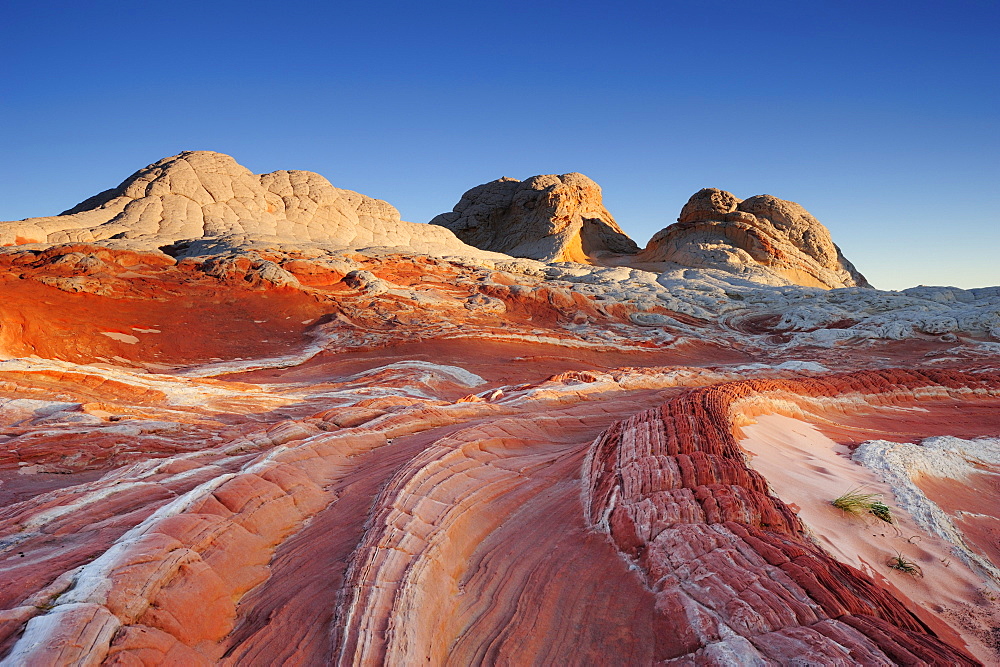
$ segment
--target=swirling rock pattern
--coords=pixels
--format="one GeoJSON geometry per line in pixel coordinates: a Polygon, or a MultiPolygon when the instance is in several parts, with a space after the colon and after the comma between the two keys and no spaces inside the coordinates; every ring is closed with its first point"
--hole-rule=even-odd
{"type": "MultiPolygon", "coordinates": [[[[614,655],[633,663],[808,658],[816,662],[975,664],[965,653],[940,641],[906,605],[856,569],[837,563],[806,540],[794,512],[769,495],[766,481],[747,467],[732,433],[737,416],[800,409],[831,413],[867,412],[924,401],[1000,403],[995,374],[871,372],[816,378],[730,381],[714,372],[648,370],[563,374],[538,385],[509,386],[500,399],[447,402],[393,398],[368,400],[267,426],[184,454],[146,441],[146,459],[93,482],[72,483],[7,506],[4,519],[9,541],[0,566],[7,583],[9,661],[210,662],[335,660],[340,663],[554,659],[567,651],[584,662],[614,655]],[[667,403],[610,425],[638,408],[662,402],[664,394],[681,392],[667,403]]],[[[229,383],[219,389],[255,400],[251,386],[229,383]]],[[[131,395],[105,396],[105,407],[129,402],[131,395]]],[[[143,382],[143,375],[118,375],[120,386],[143,382]]],[[[269,406],[290,398],[272,394],[255,399],[269,406]]],[[[364,372],[340,389],[366,385],[364,372]]],[[[173,410],[158,400],[148,402],[146,410],[173,410]]],[[[94,434],[110,427],[103,422],[90,426],[94,434]]],[[[413,383],[413,369],[398,370],[413,383]]]]}
{"type": "MultiPolygon", "coordinates": [[[[198,153],[168,158],[60,216],[0,225],[0,317],[0,664],[609,664],[994,664],[998,661],[996,464],[975,454],[1000,435],[1000,289],[916,288],[895,294],[862,287],[796,286],[791,279],[749,282],[717,268],[604,266],[536,261],[470,249],[441,227],[403,224],[387,204],[334,188],[315,174],[283,171],[256,177],[224,156],[198,153]],[[902,471],[949,530],[923,531],[905,502],[884,495],[899,517],[897,539],[833,512],[828,498],[796,492],[876,474],[847,455],[863,462],[901,442],[909,452],[933,435],[961,439],[964,465],[950,476],[902,471]],[[773,440],[771,466],[749,466],[743,433],[765,428],[822,430],[825,439],[773,440]],[[871,536],[919,558],[925,579],[909,578],[851,546],[871,536]]],[[[571,221],[552,252],[593,248],[574,219],[608,221],[585,180],[505,182],[550,218],[547,201],[571,221]]],[[[799,209],[764,201],[741,212],[785,229],[803,257],[832,259],[799,209]]],[[[718,190],[684,209],[695,225],[742,204],[718,190]]],[[[609,246],[579,259],[591,262],[629,251],[609,246]]]]}

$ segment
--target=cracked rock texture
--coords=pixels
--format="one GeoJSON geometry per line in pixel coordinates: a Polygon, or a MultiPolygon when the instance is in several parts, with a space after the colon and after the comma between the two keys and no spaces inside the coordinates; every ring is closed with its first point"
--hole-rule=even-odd
{"type": "Polygon", "coordinates": [[[189,239],[233,237],[244,239],[259,237],[298,242],[318,242],[341,247],[402,246],[418,251],[460,254],[477,254],[444,229],[400,221],[399,212],[389,203],[331,185],[325,178],[313,172],[292,170],[255,175],[228,155],[205,151],[192,151],[169,157],[136,172],[117,187],[101,193],[56,216],[0,223],[0,244],[118,241],[110,245],[122,248],[147,250],[189,239]]]}

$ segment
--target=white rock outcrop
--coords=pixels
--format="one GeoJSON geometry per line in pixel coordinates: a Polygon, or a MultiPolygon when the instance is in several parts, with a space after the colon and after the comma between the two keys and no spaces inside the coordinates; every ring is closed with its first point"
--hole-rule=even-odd
{"type": "Polygon", "coordinates": [[[136,250],[148,250],[186,240],[214,238],[266,239],[294,243],[319,243],[338,248],[403,247],[418,253],[473,256],[483,254],[458,240],[451,232],[442,227],[401,221],[399,212],[389,203],[331,185],[327,179],[313,172],[292,170],[256,175],[227,155],[205,151],[192,151],[165,158],[133,174],[119,186],[96,195],[60,215],[0,223],[0,245],[35,243],[95,242],[136,250]]]}
{"type": "Polygon", "coordinates": [[[637,263],[672,263],[696,268],[719,269],[744,277],[769,282],[767,273],[797,285],[828,288],[869,286],[867,281],[842,254],[831,238],[829,230],[798,204],[768,195],[760,195],[741,200],[728,192],[708,187],[693,195],[683,208],[677,222],[656,233],[636,259],[637,263]]]}

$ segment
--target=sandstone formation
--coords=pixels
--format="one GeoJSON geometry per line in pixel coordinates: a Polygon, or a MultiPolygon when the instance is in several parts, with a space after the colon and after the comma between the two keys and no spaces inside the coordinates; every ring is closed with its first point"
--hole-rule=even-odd
{"type": "Polygon", "coordinates": [[[436,216],[430,223],[448,228],[466,243],[485,250],[544,261],[567,261],[589,263],[607,254],[635,254],[640,249],[621,229],[603,205],[601,188],[593,181],[579,172],[560,175],[538,175],[523,181],[505,177],[473,188],[465,193],[452,211],[436,216]]]}
{"type": "Polygon", "coordinates": [[[729,192],[707,187],[694,194],[683,208],[677,222],[654,235],[636,261],[644,263],[671,262],[686,266],[723,270],[753,278],[758,277],[762,270],[777,275],[793,284],[831,288],[869,285],[865,279],[843,255],[833,242],[827,229],[798,204],[768,195],[758,195],[741,201],[729,192]]]}
{"type": "MultiPolygon", "coordinates": [[[[659,274],[632,267],[543,262],[467,248],[441,228],[441,246],[413,231],[417,251],[399,246],[410,228],[379,203],[336,190],[314,175],[283,171],[296,194],[270,199],[279,175],[253,176],[214,154],[193,154],[166,161],[62,216],[26,221],[0,253],[0,665],[265,664],[998,664],[1000,618],[1000,504],[1000,289],[914,288],[900,292],[788,284],[820,273],[805,249],[748,272],[663,262],[659,274]],[[829,501],[857,486],[882,495],[895,523],[844,514],[829,501]],[[225,183],[243,183],[263,199],[221,192],[205,164],[227,165],[225,183]],[[890,566],[897,554],[920,568],[910,574],[890,566]],[[204,190],[177,191],[192,172],[204,190]],[[369,248],[356,229],[380,230],[369,248]],[[782,279],[774,266],[798,267],[782,279]]],[[[709,230],[720,208],[708,197],[682,214],[709,230]]],[[[774,222],[751,201],[739,219],[774,222]]],[[[802,232],[797,249],[819,238],[802,232]]]]}
{"type": "MultiPolygon", "coordinates": [[[[655,409],[640,413],[606,431],[591,449],[585,474],[585,504],[590,524],[607,534],[621,552],[644,574],[645,583],[657,597],[656,608],[676,624],[660,660],[699,664],[763,664],[784,662],[789,655],[810,656],[810,662],[829,664],[976,664],[969,656],[937,640],[925,622],[860,571],[835,561],[809,539],[794,511],[770,494],[767,481],[745,464],[745,455],[733,435],[735,418],[768,413],[791,399],[808,411],[811,401],[857,391],[866,405],[875,405],[921,389],[945,397],[978,385],[994,396],[994,378],[964,377],[953,374],[861,373],[812,380],[742,382],[692,390],[655,409]]],[[[851,399],[840,400],[839,407],[851,410],[851,399]]]]}
{"type": "Polygon", "coordinates": [[[0,224],[0,245],[35,243],[96,242],[134,250],[148,250],[194,239],[236,237],[241,241],[258,238],[292,242],[315,242],[341,248],[359,248],[375,246],[404,247],[414,252],[463,255],[478,254],[445,230],[401,221],[399,212],[387,202],[333,186],[323,176],[307,171],[278,171],[257,176],[227,155],[205,151],[191,151],[163,159],[135,173],[118,186],[88,199],[59,215],[0,224]]]}

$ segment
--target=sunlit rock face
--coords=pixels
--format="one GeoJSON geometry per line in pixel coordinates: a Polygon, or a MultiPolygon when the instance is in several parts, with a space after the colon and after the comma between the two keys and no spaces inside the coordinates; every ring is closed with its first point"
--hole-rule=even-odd
{"type": "Polygon", "coordinates": [[[412,224],[409,248],[387,238],[400,222],[390,213],[320,214],[290,222],[307,205],[288,194],[273,232],[261,233],[271,186],[214,153],[169,159],[63,216],[24,222],[46,237],[15,236],[0,251],[0,658],[7,664],[462,664],[485,663],[679,664],[997,664],[1000,498],[1000,289],[917,288],[896,292],[747,280],[738,272],[665,262],[659,271],[510,257],[466,246],[439,227],[412,224]],[[227,181],[265,192],[224,234],[204,222],[215,201],[235,211],[238,194],[216,193],[189,216],[154,207],[160,186],[193,197],[175,163],[205,160],[196,171],[207,192],[215,189],[204,164],[223,165],[227,181]],[[894,524],[842,513],[829,501],[857,486],[877,492],[893,512],[894,524]],[[111,222],[110,203],[124,197],[157,213],[111,222]],[[888,566],[896,555],[917,566],[923,577],[888,566]],[[356,241],[366,230],[383,229],[372,246],[356,241]]]}
{"type": "Polygon", "coordinates": [[[502,178],[473,188],[465,193],[452,212],[444,213],[431,220],[432,224],[446,227],[467,243],[481,249],[545,261],[567,261],[591,263],[596,259],[611,254],[635,254],[639,250],[635,243],[624,233],[603,205],[601,189],[593,180],[578,172],[560,175],[539,175],[522,182],[512,178],[502,178]]]}
{"type": "Polygon", "coordinates": [[[728,192],[708,187],[694,194],[683,208],[677,222],[654,235],[636,261],[644,262],[674,262],[685,266],[720,269],[753,278],[764,272],[775,274],[793,284],[828,288],[868,286],[867,281],[843,256],[831,239],[829,231],[797,203],[762,194],[742,201],[728,192]]]}
{"type": "Polygon", "coordinates": [[[117,187],[101,193],[56,216],[0,223],[0,244],[94,242],[125,249],[150,250],[186,239],[217,238],[263,238],[301,243],[316,242],[342,247],[401,246],[415,250],[467,254],[476,252],[442,229],[400,221],[399,212],[387,202],[333,186],[324,177],[309,171],[278,171],[257,176],[227,155],[206,151],[192,151],[169,157],[136,172],[117,187]]]}

